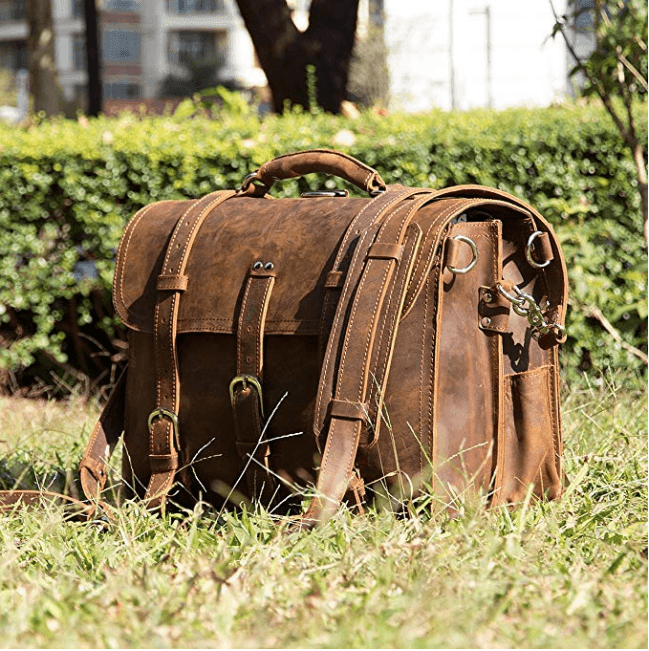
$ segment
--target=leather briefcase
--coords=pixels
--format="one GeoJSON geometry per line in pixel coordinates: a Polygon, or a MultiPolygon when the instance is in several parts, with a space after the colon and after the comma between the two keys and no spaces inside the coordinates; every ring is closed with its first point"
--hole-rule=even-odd
{"type": "MultiPolygon", "coordinates": [[[[165,201],[144,207],[130,221],[119,245],[114,283],[114,306],[129,331],[128,365],[101,416],[79,469],[90,513],[104,491],[108,458],[124,431],[122,472],[127,494],[141,497],[155,510],[168,499],[184,505],[200,499],[218,506],[258,501],[273,513],[298,508],[305,494],[313,496],[301,521],[309,525],[329,518],[347,494],[360,503],[379,492],[409,498],[426,491],[450,507],[467,491],[482,491],[493,506],[519,501],[530,491],[540,498],[558,498],[562,489],[562,436],[558,387],[558,344],[565,340],[567,281],[565,262],[554,230],[535,209],[505,192],[470,184],[439,190],[386,185],[377,172],[345,154],[315,149],[275,158],[245,179],[240,190],[215,192],[199,200],[165,201]],[[339,190],[307,193],[298,199],[272,199],[268,193],[275,182],[313,172],[340,176],[366,192],[369,198],[351,197],[339,190]]],[[[17,490],[3,499],[8,503],[31,498],[17,490]]]]}

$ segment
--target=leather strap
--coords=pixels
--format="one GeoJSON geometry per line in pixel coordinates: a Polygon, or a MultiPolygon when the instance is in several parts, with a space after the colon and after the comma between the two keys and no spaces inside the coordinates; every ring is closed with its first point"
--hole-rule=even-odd
{"type": "Polygon", "coordinates": [[[345,325],[350,305],[359,282],[368,250],[373,243],[382,221],[402,202],[421,193],[429,193],[429,191],[396,185],[388,187],[388,191],[367,204],[352,220],[339,247],[332,269],[327,278],[335,273],[336,283],[328,283],[324,299],[320,337],[321,342],[326,341],[326,348],[322,356],[323,360],[314,415],[314,431],[319,448],[321,449],[320,439],[327,415],[327,407],[333,396],[337,369],[341,352],[345,325]],[[344,282],[340,282],[340,277],[344,277],[344,282]]]}
{"type": "Polygon", "coordinates": [[[240,193],[262,196],[269,190],[275,182],[312,173],[320,173],[338,176],[352,183],[361,189],[371,194],[385,192],[386,186],[377,171],[352,157],[337,151],[321,149],[303,151],[287,154],[276,158],[263,164],[259,169],[244,180],[240,193]]]}
{"type": "Polygon", "coordinates": [[[239,317],[237,332],[237,374],[230,385],[235,426],[235,432],[237,452],[246,465],[245,474],[249,492],[251,497],[259,496],[266,504],[272,495],[274,483],[268,469],[269,444],[260,442],[263,432],[262,418],[263,406],[263,397],[260,391],[263,373],[263,343],[265,324],[270,298],[275,280],[275,269],[262,266],[255,269],[259,262],[253,265],[247,279],[239,317]]]}
{"type": "Polygon", "coordinates": [[[107,479],[106,466],[118,442],[123,430],[125,408],[127,367],[122,372],[93,430],[88,444],[79,466],[81,484],[86,499],[91,502],[99,500],[107,479]]]}
{"type": "MultiPolygon", "coordinates": [[[[410,255],[398,261],[392,256],[373,257],[369,255],[369,248],[365,249],[365,259],[362,272],[346,322],[343,347],[337,372],[334,400],[329,410],[330,418],[327,438],[314,497],[302,521],[302,525],[311,526],[325,520],[337,509],[350,481],[362,429],[366,419],[361,408],[341,410],[341,401],[360,407],[366,403],[372,355],[381,323],[387,322],[384,312],[388,290],[397,267],[404,265],[407,270],[400,284],[402,295],[397,302],[402,306],[408,279],[416,257],[417,245],[404,246],[408,228],[419,207],[431,199],[431,194],[427,192],[423,198],[415,200],[412,205],[394,211],[382,222],[375,244],[381,245],[379,250],[396,250],[397,246],[410,255]]],[[[391,355],[398,328],[397,319],[391,332],[380,332],[391,355]]],[[[422,233],[415,230],[413,235],[418,245],[422,233]]]]}
{"type": "Polygon", "coordinates": [[[92,518],[96,511],[95,506],[91,504],[84,503],[71,497],[56,493],[47,491],[29,490],[8,490],[4,491],[0,491],[0,512],[7,512],[15,509],[30,508],[45,508],[49,505],[55,505],[62,506],[66,509],[67,515],[67,519],[82,520],[84,521],[92,518]]]}
{"type": "Polygon", "coordinates": [[[200,227],[208,215],[220,204],[234,195],[235,191],[220,191],[208,195],[190,206],[177,222],[168,246],[159,279],[153,331],[156,369],[156,407],[149,417],[149,458],[151,475],[145,496],[148,508],[155,509],[160,507],[172,485],[178,465],[179,446],[178,415],[180,395],[176,341],[179,300],[185,285],[183,277],[192,247],[200,227]]]}
{"type": "Polygon", "coordinates": [[[12,490],[0,491],[0,511],[6,511],[20,507],[42,507],[48,504],[58,504],[63,505],[71,518],[85,520],[93,518],[97,512],[98,508],[104,512],[111,513],[106,504],[100,500],[101,493],[105,486],[107,478],[106,468],[108,461],[116,446],[123,430],[126,377],[127,369],[125,369],[120,376],[95,426],[89,443],[80,464],[81,483],[87,502],[83,502],[71,497],[47,491],[27,490],[12,490]]]}
{"type": "MultiPolygon", "coordinates": [[[[394,333],[399,321],[403,319],[407,308],[405,301],[410,289],[410,284],[414,271],[407,271],[402,265],[394,279],[385,311],[385,315],[377,335],[377,343],[374,347],[370,366],[372,380],[368,390],[369,422],[373,424],[373,435],[368,444],[370,448],[377,443],[382,425],[381,413],[384,393],[386,388],[395,340],[394,333]]],[[[439,245],[450,224],[451,220],[472,206],[483,202],[477,199],[455,199],[451,200],[436,200],[433,214],[426,225],[427,229],[420,248],[423,252],[418,258],[418,265],[423,259],[425,265],[445,265],[448,261],[439,254],[439,245]]],[[[425,197],[412,208],[416,211],[431,200],[425,197]]],[[[407,240],[406,247],[410,246],[407,240]]]]}

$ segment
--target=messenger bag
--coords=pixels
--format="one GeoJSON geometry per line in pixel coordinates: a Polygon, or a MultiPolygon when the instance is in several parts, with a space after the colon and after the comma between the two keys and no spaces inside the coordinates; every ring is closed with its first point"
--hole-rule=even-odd
{"type": "MultiPolygon", "coordinates": [[[[566,263],[553,228],[534,208],[505,192],[472,184],[437,190],[385,184],[376,171],[343,153],[314,149],[274,158],[246,178],[240,189],[215,192],[197,200],[163,201],[143,207],[129,222],[118,248],[113,290],[114,306],[129,335],[128,364],[103,411],[79,467],[86,503],[63,497],[85,517],[93,517],[106,489],[108,460],[123,433],[122,478],[127,497],[140,497],[154,511],[169,502],[189,507],[199,499],[219,507],[259,503],[274,514],[293,510],[306,527],[329,519],[345,498],[361,506],[377,494],[405,501],[427,492],[451,510],[466,493],[482,493],[490,505],[515,504],[530,492],[538,498],[556,499],[562,492],[562,435],[559,398],[558,345],[564,341],[567,285],[566,263]],[[364,191],[368,197],[350,197],[345,190],[309,192],[296,199],[270,198],[273,183],[311,173],[337,175],[364,191]]],[[[53,494],[16,490],[0,493],[4,507],[48,501],[53,494]]]]}

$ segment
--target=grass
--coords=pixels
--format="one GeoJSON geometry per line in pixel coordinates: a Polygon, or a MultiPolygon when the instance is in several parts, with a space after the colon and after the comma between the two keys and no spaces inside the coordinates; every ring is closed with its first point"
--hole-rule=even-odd
{"type": "MultiPolygon", "coordinates": [[[[110,525],[65,522],[57,508],[0,514],[0,645],[11,647],[199,647],[647,648],[647,397],[645,387],[635,379],[610,380],[599,387],[585,382],[564,392],[565,466],[571,483],[562,501],[486,511],[478,499],[466,501],[457,520],[415,505],[408,520],[375,511],[362,518],[342,509],[332,521],[317,531],[287,534],[265,513],[226,514],[218,519],[210,512],[152,518],[137,504],[123,505],[110,525]]],[[[5,483],[22,475],[23,482],[73,490],[73,473],[98,410],[79,401],[55,403],[0,398],[0,472],[5,483]]]]}

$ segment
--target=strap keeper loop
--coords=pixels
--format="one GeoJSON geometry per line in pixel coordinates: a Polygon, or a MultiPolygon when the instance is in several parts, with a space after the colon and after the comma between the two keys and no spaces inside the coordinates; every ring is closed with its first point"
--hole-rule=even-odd
{"type": "Polygon", "coordinates": [[[367,403],[345,401],[345,400],[332,399],[329,404],[328,409],[328,415],[332,418],[338,418],[348,420],[359,420],[364,422],[367,421],[368,413],[367,403]]]}
{"type": "Polygon", "coordinates": [[[184,291],[187,289],[188,281],[188,277],[185,275],[163,275],[158,275],[156,287],[158,291],[184,291]]]}
{"type": "Polygon", "coordinates": [[[151,472],[155,474],[176,471],[179,465],[178,458],[178,454],[173,453],[166,455],[149,455],[150,468],[151,472]]]}
{"type": "Polygon", "coordinates": [[[104,463],[95,460],[88,457],[81,460],[79,467],[79,471],[86,469],[99,485],[99,491],[103,490],[107,480],[106,467],[104,463]]]}
{"type": "Polygon", "coordinates": [[[344,283],[344,279],[343,272],[339,271],[329,271],[326,277],[325,284],[325,288],[330,289],[342,288],[344,283]]]}
{"type": "Polygon", "coordinates": [[[444,260],[443,267],[456,267],[458,263],[459,259],[460,248],[461,246],[460,242],[452,238],[448,238],[446,241],[444,260]]]}
{"type": "Polygon", "coordinates": [[[405,246],[393,243],[383,243],[379,242],[373,244],[370,248],[367,254],[367,259],[393,259],[399,262],[402,258],[404,247],[405,246]]]}

